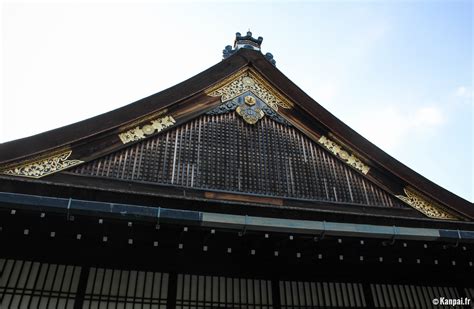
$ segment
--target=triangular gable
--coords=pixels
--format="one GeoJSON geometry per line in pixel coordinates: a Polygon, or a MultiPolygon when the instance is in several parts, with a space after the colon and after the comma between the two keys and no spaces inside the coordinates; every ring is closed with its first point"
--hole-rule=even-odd
{"type": "MultiPolygon", "coordinates": [[[[242,50],[236,53],[246,57],[248,64],[242,67],[242,63],[237,64],[237,70],[203,88],[204,84],[201,80],[201,90],[171,104],[164,102],[158,102],[152,111],[145,101],[139,106],[148,107],[143,109],[142,117],[134,117],[130,122],[110,126],[110,129],[92,134],[62,147],[63,151],[58,153],[59,149],[54,149],[54,156],[50,151],[18,161],[10,160],[0,171],[6,175],[27,176],[37,178],[48,175],[85,162],[89,162],[145,139],[151,139],[167,131],[179,127],[197,117],[224,108],[229,104],[237,105],[227,107],[231,109],[235,107],[235,111],[248,123],[258,124],[264,117],[280,123],[287,122],[300,134],[330,151],[332,156],[337,158],[339,165],[342,161],[348,166],[366,175],[367,180],[379,187],[379,189],[390,194],[391,198],[395,195],[416,209],[431,217],[445,219],[452,219],[461,215],[418,190],[418,186],[413,186],[404,179],[396,176],[399,171],[395,168],[386,171],[384,166],[388,160],[377,160],[380,150],[376,150],[367,155],[363,146],[365,140],[358,144],[353,141],[362,138],[313,101],[313,105],[307,103],[309,97],[293,84],[289,85],[289,81],[275,68],[266,62],[259,53],[242,50]],[[250,99],[246,102],[246,93],[255,98],[255,103],[250,99]],[[322,110],[316,116],[314,110],[315,106],[322,110]],[[349,130],[346,135],[340,135],[345,130],[349,130]],[[416,193],[409,196],[408,191],[416,193]],[[413,200],[416,194],[418,201],[413,200]],[[89,147],[92,142],[95,147],[89,147]]],[[[230,68],[221,64],[216,66],[223,66],[228,73],[230,68]]],[[[465,214],[465,205],[459,205],[465,214]]],[[[226,62],[232,62],[230,57],[226,62]]]]}
{"type": "MultiPolygon", "coordinates": [[[[275,121],[273,116],[266,116],[254,124],[249,124],[234,110],[230,109],[216,114],[215,110],[207,113],[158,135],[143,140],[119,151],[74,168],[69,172],[81,175],[186,187],[191,188],[297,199],[372,206],[404,208],[405,204],[367,179],[359,172],[343,162],[321,145],[311,140],[291,125],[275,121]]],[[[243,97],[239,96],[232,100],[237,102],[243,101],[243,97]]]]}

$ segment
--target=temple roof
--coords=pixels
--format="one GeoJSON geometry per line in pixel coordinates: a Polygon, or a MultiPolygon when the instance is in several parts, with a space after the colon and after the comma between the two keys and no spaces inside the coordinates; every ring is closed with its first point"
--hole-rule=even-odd
{"type": "Polygon", "coordinates": [[[314,207],[321,209],[364,214],[386,214],[402,217],[471,221],[474,217],[474,208],[472,204],[427,179],[390,156],[346,125],[305,93],[274,66],[274,61],[260,52],[261,38],[253,39],[250,32],[246,37],[237,36],[234,48],[223,61],[187,80],[170,88],[113,111],[67,126],[22,139],[0,144],[0,178],[14,192],[22,184],[54,185],[87,186],[91,189],[111,190],[118,181],[138,192],[146,192],[154,184],[162,196],[177,196],[184,193],[176,188],[187,188],[186,192],[205,191],[196,195],[205,200],[222,200],[296,207],[314,207]],[[203,144],[209,160],[207,169],[200,176],[192,174],[201,158],[192,149],[198,149],[201,130],[206,130],[208,139],[203,144]],[[151,166],[139,171],[138,161],[148,157],[147,165],[156,162],[176,164],[171,167],[156,167],[155,173],[144,174],[151,166]],[[224,154],[218,152],[228,152],[242,159],[239,163],[229,163],[224,154]],[[237,48],[240,41],[252,41],[258,48],[237,48]],[[243,178],[245,173],[256,179],[254,183],[243,178]],[[176,159],[181,150],[186,157],[181,161],[176,159]],[[286,169],[285,174],[279,174],[272,169],[286,169]],[[232,174],[213,175],[220,171],[227,171],[232,174]],[[213,170],[212,159],[216,157],[216,170],[213,170]],[[177,168],[183,168],[178,175],[177,168]]]}

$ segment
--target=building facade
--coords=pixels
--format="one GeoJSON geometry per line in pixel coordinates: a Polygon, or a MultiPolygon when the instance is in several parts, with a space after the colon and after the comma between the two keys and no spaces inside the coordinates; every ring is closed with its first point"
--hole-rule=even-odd
{"type": "Polygon", "coordinates": [[[262,38],[255,39],[249,31],[245,36],[237,33],[234,45],[224,48],[224,59],[213,67],[173,87],[116,110],[61,128],[0,145],[0,308],[356,308],[435,308],[454,302],[467,305],[474,296],[474,208],[472,204],[435,184],[386,154],[339,120],[306,94],[277,69],[273,55],[260,53],[262,38]]]}

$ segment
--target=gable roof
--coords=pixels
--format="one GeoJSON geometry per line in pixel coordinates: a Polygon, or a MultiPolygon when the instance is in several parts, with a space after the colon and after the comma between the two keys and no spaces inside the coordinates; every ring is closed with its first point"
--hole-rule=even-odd
{"type": "MultiPolygon", "coordinates": [[[[314,142],[281,117],[271,113],[249,125],[242,119],[240,114],[232,109],[243,105],[244,98],[255,97],[246,92],[245,97],[240,96],[208,112],[178,126],[174,126],[165,132],[140,141],[108,155],[74,167],[62,173],[105,179],[112,179],[130,182],[173,186],[204,191],[207,198],[234,199],[243,195],[252,196],[251,201],[283,206],[284,200],[298,200],[302,202],[322,202],[330,204],[411,209],[398,199],[366,178],[364,174],[341,160],[322,145],[314,142]]],[[[262,102],[257,98],[254,105],[263,106],[262,102]]],[[[249,118],[252,123],[256,118],[249,118]]]]}
{"type": "Polygon", "coordinates": [[[204,111],[220,103],[220,96],[212,96],[212,90],[217,89],[246,70],[250,70],[259,76],[284,99],[295,104],[291,114],[282,109],[281,113],[290,119],[301,131],[314,140],[319,141],[322,137],[326,138],[328,148],[335,145],[352,153],[371,169],[366,176],[386,190],[412,204],[424,207],[428,204],[435,204],[463,218],[470,220],[474,219],[474,208],[472,204],[439,186],[407,167],[381,150],[349,127],[317,103],[293,83],[264,57],[260,52],[242,48],[226,59],[205,71],[173,87],[118,109],[77,123],[29,137],[5,143],[0,145],[0,165],[3,171],[16,167],[23,162],[29,163],[33,160],[44,160],[43,155],[55,153],[62,156],[61,164],[69,164],[72,160],[87,162],[123,148],[125,143],[117,138],[120,133],[159,116],[165,112],[174,111],[177,124],[184,123],[199,115],[204,111]]]}

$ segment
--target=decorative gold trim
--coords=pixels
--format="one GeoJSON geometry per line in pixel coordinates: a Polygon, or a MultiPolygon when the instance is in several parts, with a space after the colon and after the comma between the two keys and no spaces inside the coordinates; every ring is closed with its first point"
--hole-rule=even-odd
{"type": "Polygon", "coordinates": [[[209,88],[205,90],[204,89],[205,94],[209,95],[213,92],[221,88],[222,88],[231,82],[235,79],[249,70],[249,68],[248,67],[244,67],[236,72],[236,73],[231,74],[230,76],[219,82],[209,88]]]}
{"type": "Polygon", "coordinates": [[[287,99],[277,90],[272,86],[257,72],[250,68],[247,67],[240,70],[226,79],[210,88],[205,91],[207,95],[215,97],[221,97],[221,101],[224,102],[231,100],[244,93],[250,91],[275,111],[280,107],[287,109],[290,109],[293,105],[293,103],[287,99]]]}
{"type": "Polygon", "coordinates": [[[365,164],[358,158],[354,155],[346,151],[342,146],[331,140],[325,136],[321,136],[318,142],[327,149],[336,155],[348,164],[365,174],[369,173],[370,167],[365,164]]]}
{"type": "Polygon", "coordinates": [[[408,188],[403,188],[406,196],[400,195],[395,196],[400,199],[422,213],[431,218],[449,220],[458,220],[458,218],[444,211],[440,205],[416,192],[415,190],[408,188]]]}
{"type": "Polygon", "coordinates": [[[124,145],[125,144],[130,142],[137,141],[143,139],[148,135],[150,135],[156,132],[159,132],[175,124],[176,122],[172,116],[169,115],[164,117],[151,120],[148,124],[141,126],[143,127],[138,126],[125,132],[118,134],[118,135],[124,145]]]}
{"type": "Polygon", "coordinates": [[[77,160],[68,160],[68,159],[72,153],[72,150],[66,150],[46,157],[43,157],[29,162],[12,166],[6,169],[0,171],[1,174],[28,177],[37,179],[57,172],[82,163],[85,161],[77,160]]]}

